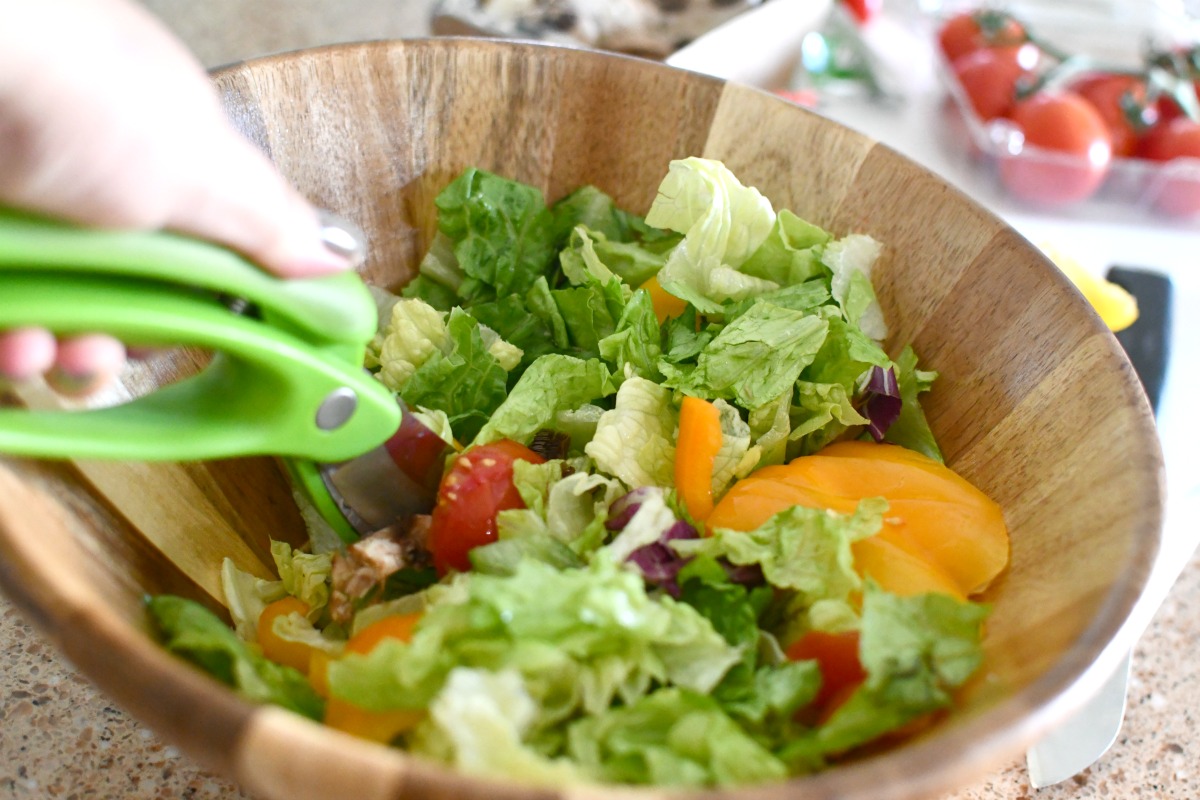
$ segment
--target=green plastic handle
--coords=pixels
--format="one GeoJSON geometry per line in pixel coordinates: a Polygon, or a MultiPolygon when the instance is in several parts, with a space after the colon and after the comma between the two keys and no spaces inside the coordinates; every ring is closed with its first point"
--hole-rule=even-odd
{"type": "Polygon", "coordinates": [[[385,441],[400,425],[400,408],[391,393],[361,368],[363,352],[376,327],[375,303],[359,278],[350,273],[305,280],[275,279],[230,251],[198,241],[163,233],[117,233],[88,230],[0,211],[0,329],[40,325],[61,334],[107,332],[132,345],[193,345],[214,351],[213,361],[201,373],[119,406],[83,411],[38,411],[0,408],[0,452],[36,457],[141,460],[190,460],[268,454],[335,462],[358,456],[385,441]],[[226,306],[229,296],[252,302],[259,318],[235,313],[226,306]]]}

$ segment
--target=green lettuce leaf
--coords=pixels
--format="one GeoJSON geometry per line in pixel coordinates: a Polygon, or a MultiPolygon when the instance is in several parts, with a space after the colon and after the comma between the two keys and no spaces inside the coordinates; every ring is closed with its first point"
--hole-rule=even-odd
{"type": "Polygon", "coordinates": [[[817,316],[760,302],[722,329],[719,334],[704,346],[693,369],[660,361],[660,369],[667,377],[666,385],[708,399],[720,397],[734,400],[747,409],[754,409],[773,400],[793,386],[804,368],[813,361],[824,341],[829,327],[827,321],[817,316]]]}
{"type": "Polygon", "coordinates": [[[674,481],[675,434],[678,423],[678,412],[673,403],[670,390],[644,378],[632,377],[624,381],[617,393],[615,407],[601,414],[594,438],[585,446],[585,453],[593,459],[598,469],[617,478],[631,488],[646,486],[671,487],[674,481]]]}
{"type": "Polygon", "coordinates": [[[664,290],[689,302],[702,312],[719,313],[723,302],[743,299],[777,288],[777,283],[740,272],[739,268],[756,251],[772,230],[776,216],[769,202],[755,188],[745,187],[721,162],[693,157],[672,162],[646,218],[648,225],[684,234],[683,240],[671,251],[657,277],[664,290]]]}
{"type": "Polygon", "coordinates": [[[389,319],[378,336],[378,379],[395,392],[401,392],[418,368],[449,351],[453,344],[445,320],[445,314],[422,300],[413,298],[400,298],[392,307],[389,319]]]}
{"type": "Polygon", "coordinates": [[[713,699],[693,691],[669,688],[659,690],[637,702],[573,723],[568,731],[569,753],[593,777],[607,782],[645,784],[674,787],[735,786],[783,780],[787,775],[786,766],[770,752],[745,733],[736,722],[729,718],[713,699]]]}
{"type": "Polygon", "coordinates": [[[160,640],[167,649],[196,665],[221,682],[233,688],[250,701],[277,705],[318,721],[322,719],[324,703],[312,688],[306,677],[296,670],[269,661],[236,635],[222,620],[199,603],[176,596],[162,595],[146,599],[147,610],[154,624],[160,640]]]}
{"type": "Polygon", "coordinates": [[[537,278],[548,273],[557,254],[552,214],[546,206],[542,194],[534,187],[470,167],[436,197],[439,230],[453,243],[453,253],[464,278],[456,290],[463,301],[487,300],[526,292],[537,278]]]}
{"type": "Polygon", "coordinates": [[[255,641],[257,637],[257,627],[260,616],[267,605],[286,596],[288,592],[282,580],[268,580],[257,577],[238,568],[231,559],[225,558],[222,563],[221,574],[221,582],[224,604],[229,611],[237,634],[242,639],[249,642],[255,641]]]}
{"type": "Polygon", "coordinates": [[[887,328],[870,279],[871,270],[883,247],[871,237],[861,234],[852,234],[825,246],[821,257],[823,263],[832,271],[831,293],[843,310],[847,320],[861,329],[868,336],[881,342],[886,336],[887,328]]]}
{"type": "Polygon", "coordinates": [[[774,282],[782,287],[797,285],[826,274],[826,269],[821,261],[822,246],[833,238],[824,230],[803,220],[788,210],[781,210],[778,214],[771,232],[741,268],[744,273],[774,282]]]}
{"type": "Polygon", "coordinates": [[[871,497],[860,502],[854,514],[845,515],[825,510],[794,506],[776,514],[752,532],[717,528],[709,537],[697,540],[675,540],[670,545],[682,555],[724,558],[736,565],[759,564],[768,583],[777,588],[789,590],[796,599],[795,608],[800,614],[822,603],[820,614],[831,614],[828,605],[848,606],[851,594],[861,589],[862,580],[854,569],[851,546],[854,542],[875,534],[881,528],[887,501],[871,497]]]}
{"type": "Polygon", "coordinates": [[[563,543],[574,543],[594,525],[603,523],[612,502],[627,491],[619,481],[597,474],[579,470],[563,477],[562,461],[554,460],[541,464],[519,461],[514,464],[514,483],[527,508],[500,511],[497,517],[498,536],[501,540],[547,535],[563,543]]]}
{"type": "Polygon", "coordinates": [[[749,424],[742,419],[737,408],[721,399],[716,399],[713,404],[718,411],[721,428],[721,445],[714,459],[712,481],[713,495],[715,499],[719,499],[734,481],[746,476],[758,466],[761,453],[760,448],[751,445],[751,434],[749,424]]]}
{"type": "Polygon", "coordinates": [[[628,704],[647,693],[654,684],[668,683],[704,693],[715,687],[740,655],[692,607],[664,597],[650,598],[640,576],[599,556],[584,569],[558,570],[533,560],[522,561],[511,576],[472,574],[447,599],[430,603],[410,642],[386,641],[366,655],[349,654],[328,667],[332,694],[369,709],[425,707],[441,690],[454,667],[518,671],[538,710],[534,728],[541,731],[581,712],[601,713],[616,699],[628,704]]]}
{"type": "Polygon", "coordinates": [[[889,428],[884,437],[885,441],[900,445],[923,454],[944,464],[943,456],[926,418],[918,395],[929,390],[937,376],[936,372],[917,369],[917,356],[911,346],[906,346],[894,363],[902,404],[899,417],[889,428]]]}
{"type": "Polygon", "coordinates": [[[294,550],[288,543],[274,540],[271,543],[271,553],[283,586],[287,593],[301,600],[309,606],[311,618],[315,619],[327,604],[329,599],[329,584],[332,568],[332,555],[328,553],[314,554],[294,550]]]}
{"type": "Polygon", "coordinates": [[[559,786],[583,782],[584,776],[566,759],[551,760],[524,744],[524,738],[536,720],[537,706],[527,693],[520,674],[510,669],[495,673],[457,666],[449,673],[444,689],[432,700],[428,720],[421,725],[409,744],[411,751],[451,765],[463,774],[484,777],[496,777],[538,785],[559,786]]]}
{"type": "Polygon", "coordinates": [[[872,740],[928,712],[943,708],[952,703],[952,690],[964,684],[982,662],[981,629],[990,607],[934,593],[909,597],[890,595],[869,582],[864,596],[860,640],[860,659],[868,675],[864,684],[817,730],[788,744],[783,757],[800,768],[818,768],[827,755],[841,753],[872,740]]]}
{"type": "Polygon", "coordinates": [[[609,371],[603,363],[596,359],[584,361],[570,356],[552,354],[541,357],[527,369],[502,403],[489,413],[490,417],[475,436],[472,444],[480,444],[507,438],[527,445],[539,430],[550,427],[560,412],[577,408],[592,401],[608,396],[614,389],[609,371]]]}
{"type": "Polygon", "coordinates": [[[485,345],[479,323],[465,311],[456,309],[450,312],[447,328],[452,345],[448,353],[436,355],[419,367],[409,378],[399,394],[410,407],[421,406],[440,409],[446,413],[459,441],[469,441],[506,399],[508,373],[485,345]]]}
{"type": "Polygon", "coordinates": [[[660,328],[649,293],[644,290],[639,290],[633,294],[623,310],[613,333],[601,339],[598,344],[599,356],[611,365],[615,379],[622,381],[627,374],[655,380],[659,377],[657,363],[661,355],[660,328]]]}

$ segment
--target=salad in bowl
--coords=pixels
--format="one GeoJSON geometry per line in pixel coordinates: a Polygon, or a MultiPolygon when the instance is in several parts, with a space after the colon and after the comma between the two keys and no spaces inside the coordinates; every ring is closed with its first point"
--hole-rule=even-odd
{"type": "Polygon", "coordinates": [[[405,404],[406,431],[388,446],[399,468],[431,491],[428,509],[360,539],[341,536],[310,513],[310,546],[273,545],[279,580],[259,579],[226,562],[221,583],[234,628],[190,600],[161,594],[146,601],[163,643],[255,701],[274,703],[344,731],[451,765],[464,772],[556,786],[585,783],[721,786],[758,784],[818,770],[931,724],[980,669],[987,605],[974,600],[1008,565],[1008,535],[1000,506],[946,466],[919,403],[937,375],[921,366],[912,347],[885,352],[886,325],[870,276],[886,245],[859,233],[839,237],[771,204],[719,162],[689,157],[672,163],[645,218],[625,212],[597,187],[584,186],[550,206],[536,188],[470,168],[437,195],[438,233],[415,278],[397,294],[375,288],[381,322],[365,364],[405,404]]]}

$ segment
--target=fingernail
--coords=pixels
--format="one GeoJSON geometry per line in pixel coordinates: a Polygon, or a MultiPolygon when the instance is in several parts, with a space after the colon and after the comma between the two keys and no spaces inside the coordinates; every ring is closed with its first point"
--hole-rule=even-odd
{"type": "Polygon", "coordinates": [[[319,210],[317,214],[315,242],[308,234],[295,242],[302,247],[299,252],[279,258],[280,273],[288,277],[314,277],[341,272],[359,267],[365,259],[366,245],[364,232],[354,224],[327,211],[319,210]]]}
{"type": "Polygon", "coordinates": [[[362,229],[353,223],[326,210],[318,210],[318,218],[321,241],[325,248],[337,256],[346,260],[352,268],[362,265],[366,254],[366,237],[362,229]]]}
{"type": "Polygon", "coordinates": [[[46,373],[45,380],[57,393],[67,396],[78,397],[89,394],[100,387],[101,381],[97,373],[91,371],[80,373],[71,372],[64,369],[60,366],[56,366],[46,373]]]}

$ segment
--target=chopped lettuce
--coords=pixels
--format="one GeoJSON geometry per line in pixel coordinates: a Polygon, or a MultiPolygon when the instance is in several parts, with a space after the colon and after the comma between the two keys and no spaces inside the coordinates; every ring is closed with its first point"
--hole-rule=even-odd
{"type": "Polygon", "coordinates": [[[671,251],[657,277],[664,290],[689,302],[702,312],[719,312],[724,301],[744,299],[777,288],[777,283],[742,272],[738,269],[766,239],[775,224],[775,214],[769,202],[754,188],[745,186],[720,162],[706,159],[688,158],[672,161],[646,219],[648,225],[684,233],[684,239],[671,251]]]}
{"type": "Polygon", "coordinates": [[[943,708],[952,703],[952,690],[964,684],[982,662],[981,629],[990,607],[935,593],[902,598],[882,591],[869,582],[864,593],[859,655],[868,678],[823,725],[785,745],[783,757],[799,768],[819,768],[828,756],[839,754],[895,729],[925,713],[943,708]]]}
{"type": "Polygon", "coordinates": [[[847,320],[860,328],[868,336],[880,342],[887,336],[887,328],[870,279],[871,270],[882,250],[881,245],[871,237],[861,234],[852,234],[825,246],[821,261],[832,271],[831,290],[833,296],[842,308],[847,320]]]}
{"type": "Polygon", "coordinates": [[[284,589],[290,595],[298,598],[309,606],[310,614],[315,618],[329,601],[329,590],[328,583],[332,568],[332,558],[329,553],[313,554],[294,550],[287,542],[271,541],[271,553],[284,589]]]}
{"type": "Polygon", "coordinates": [[[571,410],[611,394],[613,389],[610,373],[603,363],[595,359],[586,361],[566,355],[546,355],[534,362],[500,404],[491,411],[490,416],[474,438],[473,444],[481,444],[506,438],[527,444],[538,431],[549,426],[560,412],[571,410]]]}
{"type": "Polygon", "coordinates": [[[251,701],[278,705],[315,720],[322,719],[324,703],[311,686],[305,676],[296,670],[268,660],[235,634],[222,620],[199,603],[175,596],[165,595],[147,599],[147,610],[165,648],[195,664],[251,701]]]}
{"type": "Polygon", "coordinates": [[[537,706],[526,690],[519,673],[513,670],[493,672],[457,666],[450,671],[445,686],[431,702],[428,721],[419,728],[411,743],[412,751],[449,764],[465,774],[474,776],[513,778],[537,785],[558,786],[582,782],[582,777],[573,764],[565,759],[551,760],[525,744],[523,738],[536,720],[537,706]]]}
{"type": "Polygon", "coordinates": [[[522,561],[511,576],[472,575],[461,583],[460,596],[430,604],[410,643],[387,640],[365,655],[350,654],[328,666],[331,694],[370,709],[425,708],[442,689],[451,670],[457,667],[518,672],[538,711],[532,727],[537,731],[579,713],[601,714],[616,698],[628,704],[645,695],[657,683],[668,683],[702,693],[711,691],[740,656],[693,607],[664,598],[650,598],[640,577],[601,556],[584,569],[558,570],[534,560],[522,561]]]}
{"type": "Polygon", "coordinates": [[[541,464],[519,461],[514,464],[514,483],[527,507],[501,511],[497,517],[499,539],[514,539],[537,535],[546,535],[569,545],[585,535],[591,526],[603,523],[609,505],[626,490],[620,482],[599,474],[579,471],[563,476],[563,462],[556,460],[541,464]]]}
{"type": "Polygon", "coordinates": [[[496,298],[527,291],[539,276],[544,275],[557,253],[553,237],[553,218],[540,191],[531,186],[476,169],[468,169],[437,195],[438,228],[452,243],[453,254],[463,278],[456,288],[459,297],[467,301],[496,298]]]}
{"type": "Polygon", "coordinates": [[[805,285],[810,279],[824,275],[825,269],[821,260],[822,246],[833,238],[824,230],[803,220],[788,210],[781,210],[777,216],[771,232],[743,265],[742,270],[747,274],[771,281],[781,287],[805,285]]]}
{"type": "Polygon", "coordinates": [[[393,305],[387,324],[381,333],[378,353],[379,379],[393,391],[401,391],[417,369],[435,357],[447,353],[451,346],[450,334],[445,321],[445,314],[422,300],[411,298],[401,298],[393,305]]]}
{"type": "Polygon", "coordinates": [[[705,539],[674,542],[673,547],[683,555],[723,558],[736,565],[759,565],[768,584],[792,593],[797,600],[796,609],[799,614],[817,608],[818,619],[832,616],[835,609],[849,609],[851,595],[862,588],[862,580],[854,569],[851,546],[854,542],[875,534],[880,530],[887,505],[881,498],[862,500],[854,514],[844,515],[833,511],[794,506],[776,514],[752,532],[717,528],[705,539]]]}
{"type": "Polygon", "coordinates": [[[507,391],[507,371],[485,346],[481,327],[475,319],[459,308],[450,312],[447,327],[452,347],[446,354],[437,353],[414,371],[400,391],[400,396],[410,407],[421,406],[440,409],[446,413],[458,440],[470,440],[504,401],[507,391]]]}
{"type": "Polygon", "coordinates": [[[610,709],[572,724],[568,732],[570,754],[596,779],[617,783],[649,784],[673,787],[730,786],[781,780],[787,777],[786,765],[751,737],[723,711],[715,700],[697,692],[678,689],[662,689],[630,705],[610,709]]]}
{"type": "Polygon", "coordinates": [[[818,316],[759,302],[720,331],[701,351],[693,368],[660,362],[660,368],[667,377],[666,385],[707,399],[721,397],[737,401],[743,407],[753,409],[769,402],[794,385],[804,368],[813,361],[825,340],[829,323],[818,316]]]}
{"type": "Polygon", "coordinates": [[[630,487],[653,486],[667,487],[673,485],[674,465],[674,444],[678,420],[678,411],[673,402],[670,390],[648,379],[633,377],[624,381],[617,393],[615,407],[601,414],[594,437],[585,448],[586,454],[594,460],[598,469],[617,478],[630,487]]]}
{"type": "Polygon", "coordinates": [[[286,596],[287,592],[282,580],[268,580],[257,577],[238,568],[231,559],[225,558],[222,563],[221,574],[221,584],[224,604],[230,613],[237,635],[245,641],[255,641],[259,618],[267,605],[286,596]]]}
{"type": "Polygon", "coordinates": [[[919,400],[919,395],[929,390],[937,376],[936,372],[917,369],[917,357],[911,346],[906,346],[895,362],[896,375],[902,403],[899,416],[884,436],[883,440],[915,450],[943,464],[943,456],[929,425],[919,400]]]}

